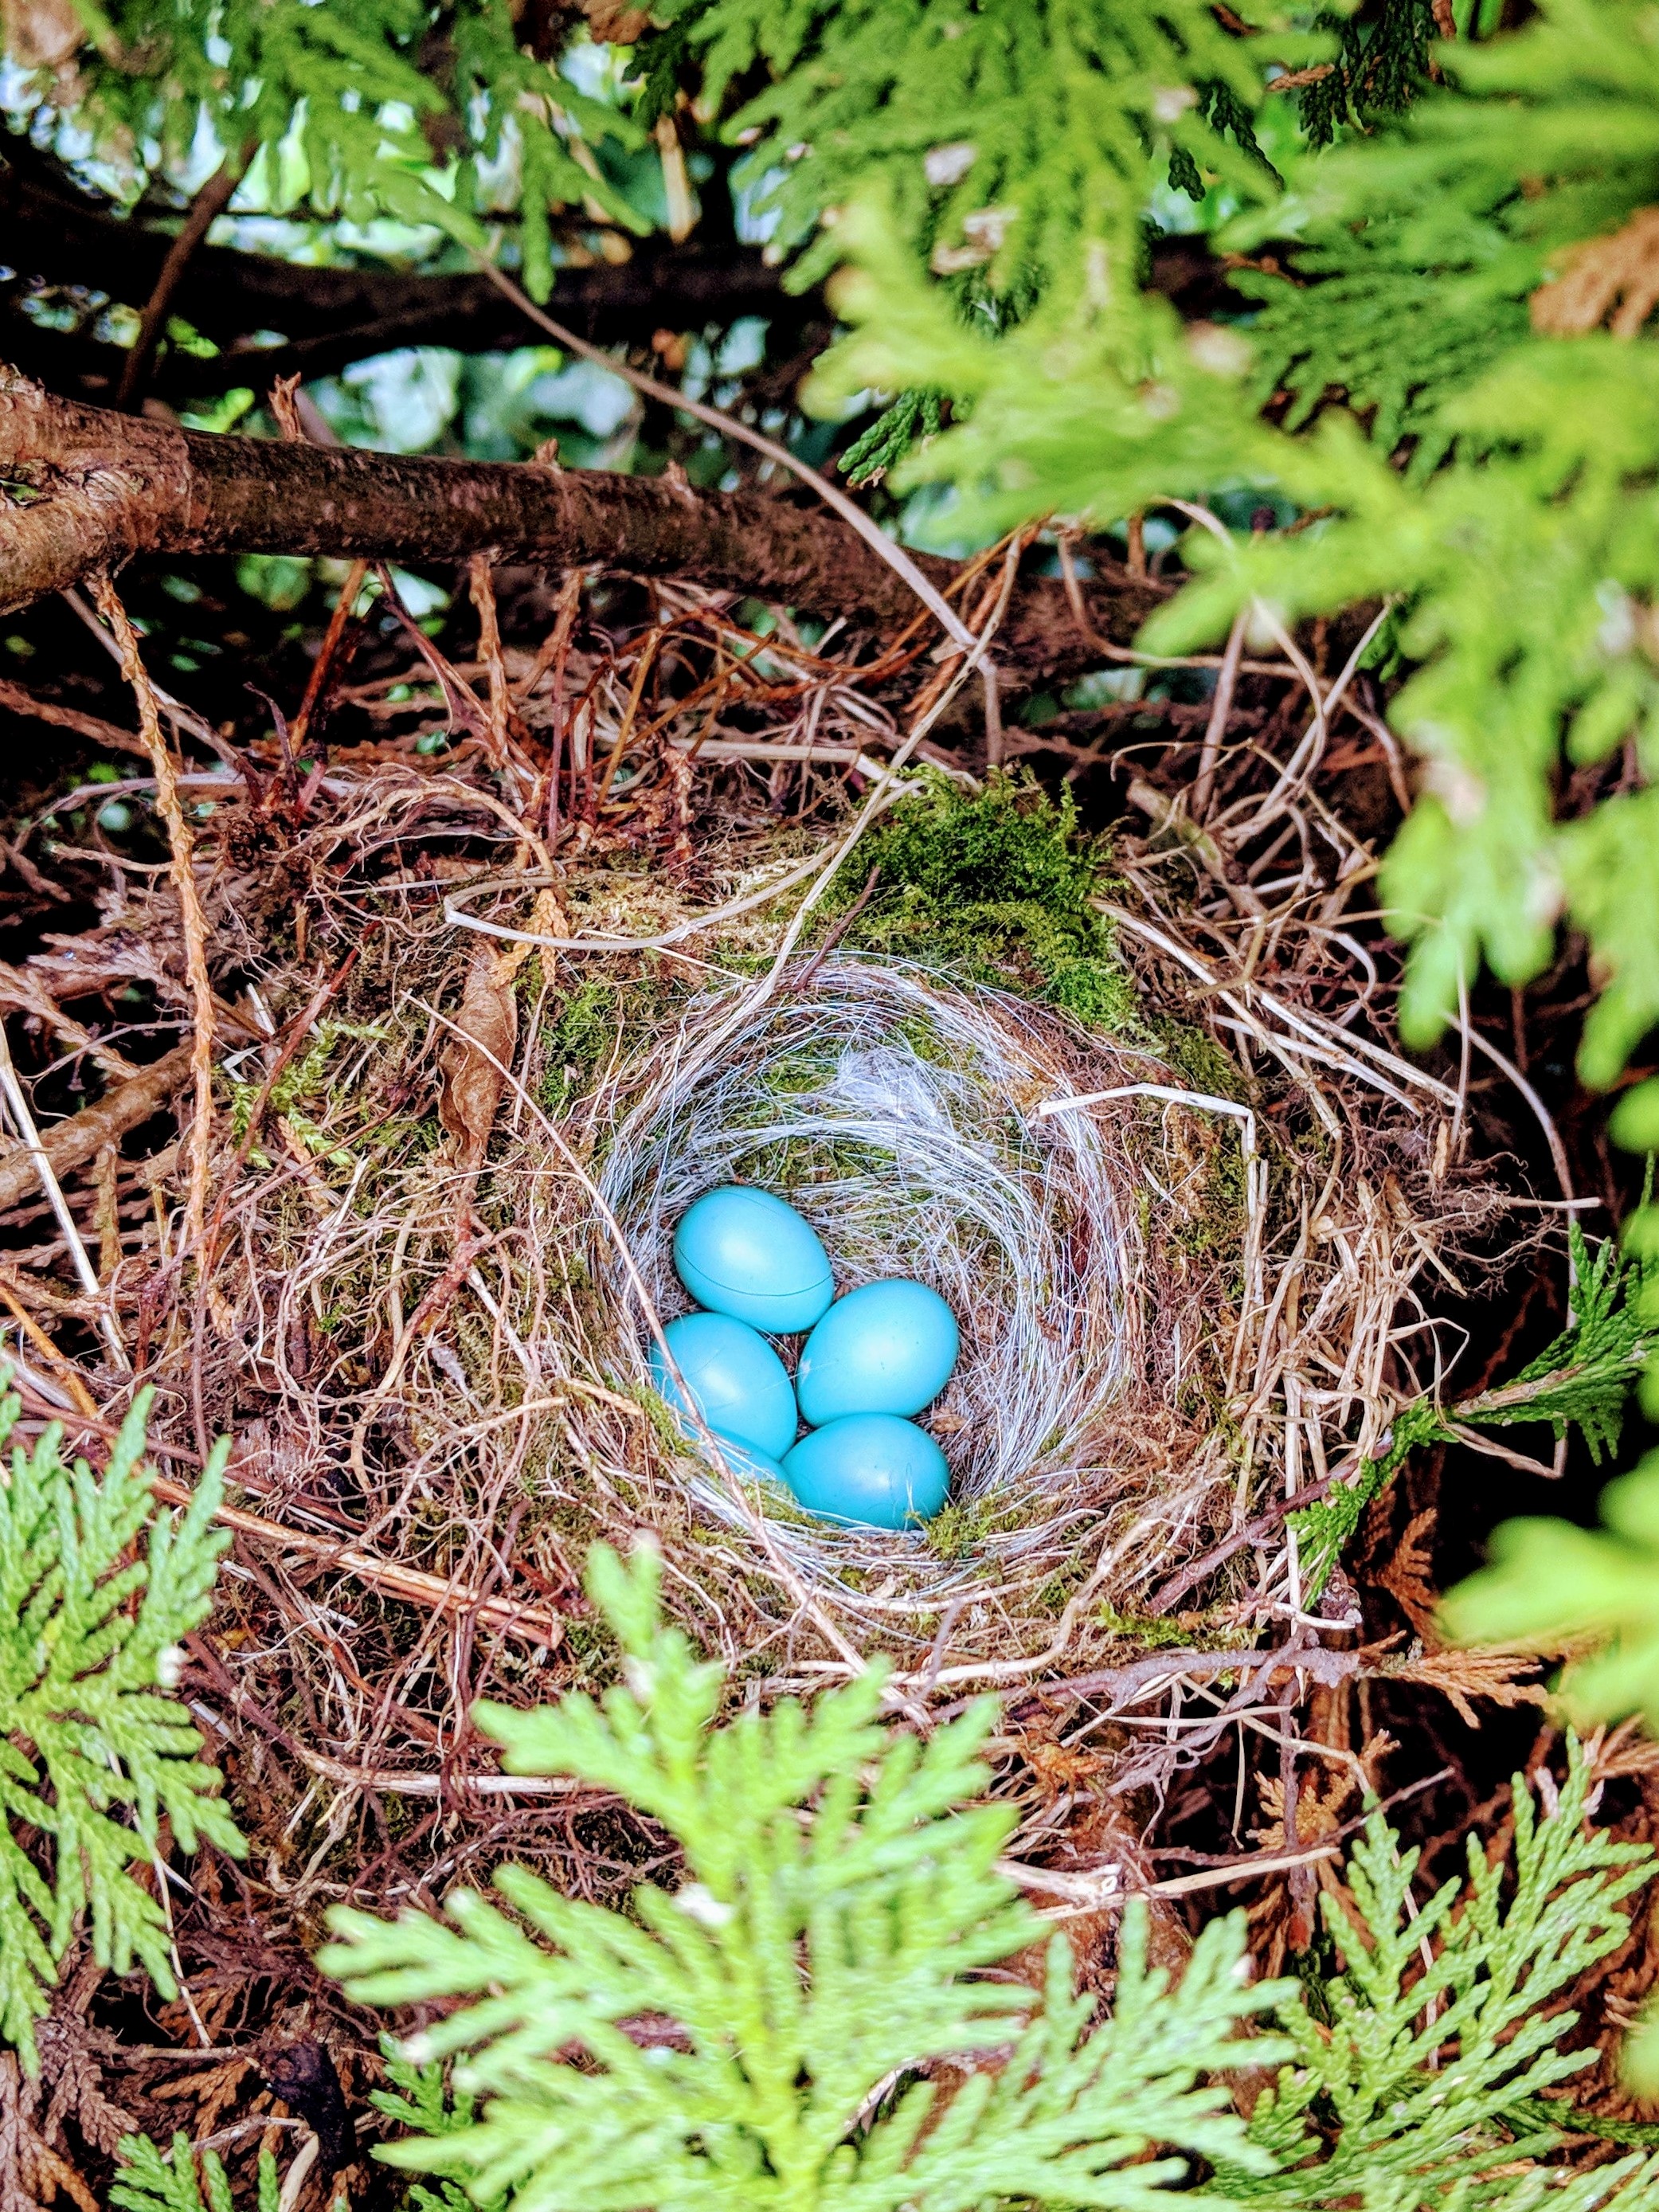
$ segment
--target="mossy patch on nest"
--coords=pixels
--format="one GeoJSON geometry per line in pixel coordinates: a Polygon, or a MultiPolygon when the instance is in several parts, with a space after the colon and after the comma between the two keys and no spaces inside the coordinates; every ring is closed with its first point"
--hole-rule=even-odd
{"type": "Polygon", "coordinates": [[[1110,925],[1090,903],[1110,883],[1105,846],[1081,832],[1069,793],[1056,799],[1026,775],[994,774],[981,789],[968,793],[945,775],[927,771],[860,844],[825,903],[825,933],[846,915],[873,869],[874,890],[846,936],[854,949],[916,961],[1060,1007],[1091,1027],[1120,1035],[1141,1026],[1134,985],[1115,951],[1110,925]]]}

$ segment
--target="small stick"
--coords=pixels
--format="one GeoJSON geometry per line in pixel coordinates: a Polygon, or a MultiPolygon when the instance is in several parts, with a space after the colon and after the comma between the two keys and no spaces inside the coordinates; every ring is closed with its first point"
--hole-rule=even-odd
{"type": "Polygon", "coordinates": [[[205,1224],[213,1130],[212,1073],[216,1008],[208,966],[207,930],[193,872],[193,837],[179,800],[174,765],[161,730],[157,700],[143,665],[137,637],[123,604],[106,573],[94,579],[95,599],[118,646],[123,674],[135,694],[142,732],[150,753],[156,780],[158,808],[167,826],[172,851],[171,875],[180,903],[187,973],[193,1007],[192,1066],[194,1108],[190,1134],[186,1223],[187,1241],[199,1250],[205,1224]]]}
{"type": "Polygon", "coordinates": [[[191,260],[216,219],[224,211],[240,184],[247,153],[237,157],[228,155],[195,195],[183,225],[168,250],[143,314],[137,337],[125,362],[114,403],[117,411],[137,412],[172,301],[191,260]]]}
{"type": "MultiPolygon", "coordinates": [[[[294,1735],[236,1682],[211,1644],[198,1632],[186,1638],[185,1649],[210,1677],[214,1687],[246,1718],[313,1771],[347,1787],[420,1797],[436,1797],[453,1803],[472,1796],[505,1798],[579,1796],[587,1786],[574,1776],[523,1776],[363,1766],[316,1752],[294,1735]]],[[[228,1739],[230,1732],[222,1717],[198,1706],[192,1709],[228,1739]]],[[[123,2045],[123,2057],[132,2056],[132,2046],[123,2045]]]]}
{"type": "Polygon", "coordinates": [[[474,554],[468,562],[469,596],[479,618],[479,658],[484,666],[488,681],[487,745],[492,766],[499,769],[507,764],[511,701],[502,654],[497,608],[489,559],[483,554],[474,554]]]}
{"type": "Polygon", "coordinates": [[[35,698],[23,686],[0,679],[0,707],[20,716],[67,728],[106,750],[120,751],[149,760],[149,751],[140,737],[102,718],[35,698]]]}
{"type": "Polygon", "coordinates": [[[296,753],[302,749],[311,719],[317,708],[333,666],[348,621],[368,575],[368,565],[365,560],[354,561],[337,599],[291,731],[291,743],[296,753]]]}
{"type": "Polygon", "coordinates": [[[653,629],[640,653],[626,708],[604,769],[599,790],[592,799],[589,810],[590,819],[596,818],[605,802],[634,727],[643,689],[663,635],[659,629],[653,629]]]}
{"type": "Polygon", "coordinates": [[[1331,1471],[1328,1475],[1277,1502],[1180,1571],[1148,1599],[1145,1611],[1155,1618],[1168,1613],[1178,1601],[1203,1583],[1211,1572],[1238,1552],[1272,1534],[1289,1514],[1321,1502],[1339,1479],[1358,1471],[1346,1466],[1331,1471]]]}
{"type": "MultiPolygon", "coordinates": [[[[234,750],[205,719],[180,702],[152,678],[147,678],[151,694],[161,711],[180,732],[191,735],[212,751],[238,776],[242,776],[244,763],[234,750]]],[[[79,593],[72,586],[59,594],[103,647],[120,665],[123,657],[117,640],[106,629],[79,593]]],[[[143,736],[134,738],[131,749],[142,750],[146,758],[154,758],[143,736]]],[[[102,796],[114,795],[114,790],[106,787],[102,796]]]]}
{"type": "Polygon", "coordinates": [[[799,975],[793,979],[793,988],[797,993],[804,991],[872,900],[880,876],[880,864],[872,866],[863,888],[854,902],[836,924],[821,947],[815,952],[799,975]]]}
{"type": "MultiPolygon", "coordinates": [[[[190,1045],[181,1045],[106,1093],[103,1098],[46,1128],[39,1143],[54,1172],[60,1174],[92,1158],[161,1109],[189,1078],[194,1060],[190,1045]]],[[[0,1211],[18,1204],[37,1176],[32,1150],[25,1143],[15,1152],[0,1156],[0,1211]]]]}
{"type": "Polygon", "coordinates": [[[0,1297],[53,1369],[64,1377],[64,1382],[81,1412],[89,1419],[96,1420],[99,1410],[79,1372],[25,1308],[9,1285],[0,1279],[0,1297]]]}
{"type": "Polygon", "coordinates": [[[566,575],[559,597],[554,629],[538,653],[536,663],[519,696],[526,701],[549,663],[553,668],[552,729],[546,768],[545,842],[550,853],[556,850],[559,841],[560,823],[559,791],[566,737],[565,683],[569,651],[580,601],[582,581],[580,570],[572,570],[566,575]]]}
{"type": "Polygon", "coordinates": [[[985,756],[988,772],[1002,766],[1005,751],[1005,737],[1000,707],[999,678],[994,664],[988,660],[982,664],[981,672],[984,695],[985,756]]]}
{"type": "MultiPolygon", "coordinates": [[[[102,1288],[41,1139],[15,1067],[3,1024],[0,1022],[0,1090],[18,1133],[29,1152],[33,1166],[64,1235],[82,1286],[93,1299],[102,1301],[102,1288]]],[[[118,1372],[130,1373],[131,1365],[112,1316],[106,1308],[100,1316],[100,1327],[118,1372]]]]}
{"type": "Polygon", "coordinates": [[[96,1199],[95,1226],[99,1236],[99,1268],[101,1279],[107,1281],[112,1277],[122,1259],[118,1203],[118,1153],[113,1143],[100,1147],[94,1158],[94,1174],[96,1199]]]}

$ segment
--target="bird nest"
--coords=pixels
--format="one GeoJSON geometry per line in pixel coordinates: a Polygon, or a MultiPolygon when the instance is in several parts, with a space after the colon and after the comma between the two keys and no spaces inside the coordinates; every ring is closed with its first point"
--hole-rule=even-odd
{"type": "MultiPolygon", "coordinates": [[[[1434,1320],[1417,1285],[1455,1261],[1500,1201],[1459,1165],[1458,1094],[1393,1054],[1367,948],[1233,884],[1194,902],[1184,841],[1118,837],[1113,878],[1045,823],[1047,879],[981,883],[991,953],[966,957],[951,894],[935,885],[897,934],[852,893],[873,854],[902,907],[908,847],[880,838],[958,793],[974,841],[1040,794],[951,767],[892,773],[860,750],[862,720],[808,731],[866,790],[856,805],[805,765],[792,818],[769,734],[732,741],[697,777],[659,729],[641,775],[616,798],[638,684],[608,662],[592,677],[566,777],[582,820],[544,845],[548,786],[484,742],[447,764],[388,743],[287,794],[211,779],[217,867],[198,917],[222,1008],[238,993],[241,1030],[221,1036],[216,1112],[140,1175],[158,1228],[109,1290],[178,1470],[231,1434],[237,1518],[219,1697],[280,1727],[276,1755],[347,1783],[403,1787],[477,1693],[537,1697],[589,1671],[582,1566],[595,1540],[661,1545],[667,1602],[739,1680],[811,1689],[884,1651],[908,1703],[1100,1675],[1172,1642],[1228,1649],[1278,1621],[1300,1635],[1323,1577],[1304,1578],[1293,1510],[1382,1450],[1396,1413],[1435,1385],[1434,1320]],[[674,1223],[703,1190],[737,1179],[785,1193],[823,1233],[842,1288],[895,1273],[933,1283],[958,1316],[964,1352],[929,1421],[952,1469],[947,1507],[926,1526],[890,1534],[816,1521],[679,1429],[647,1379],[651,1341],[684,1303],[669,1262],[674,1223]],[[773,765],[764,806],[747,782],[749,754],[773,765]],[[1095,984],[1070,988],[1080,944],[1095,984]]],[[[170,975],[182,917],[160,881],[76,952],[170,975]]],[[[804,696],[851,716],[844,673],[812,665],[804,696]]]]}
{"type": "MultiPolygon", "coordinates": [[[[314,1534],[350,1527],[352,1575],[329,1600],[350,1621],[356,1672],[414,1664],[444,1622],[491,1638],[495,1680],[582,1649],[580,1568],[592,1541],[654,1532],[686,1624],[738,1668],[808,1685],[882,1648],[915,1693],[1096,1667],[1193,1586],[1192,1563],[1236,1533],[1207,1592],[1236,1619],[1303,1605],[1294,1537],[1240,1543],[1241,1505],[1260,1510],[1375,1450],[1412,1383],[1397,1349],[1419,1270],[1481,1218],[1486,1200],[1436,1167],[1437,1090],[1322,1018],[1249,994],[1209,1023],[1222,973],[1143,900],[1124,892],[1112,943],[1126,988],[1115,1021],[1090,1026],[1051,1005],[848,942],[770,957],[797,902],[799,835],[760,830],[719,853],[712,907],[602,860],[566,870],[556,929],[544,894],[496,878],[441,915],[410,899],[370,940],[304,1054],[282,1072],[236,1190],[212,1278],[160,1321],[155,1367],[209,1431],[234,1432],[248,1504],[314,1534]],[[949,1389],[926,1417],[952,1468],[950,1502],[926,1527],[892,1534],[816,1520],[678,1427],[647,1380],[651,1341],[686,1304],[670,1263],[673,1225],[702,1191],[736,1180],[785,1194],[819,1230],[844,1287],[895,1274],[934,1285],[959,1317],[963,1352],[949,1389]],[[428,1113],[434,1062],[445,1066],[445,1141],[428,1113]]],[[[273,972],[263,987],[280,1020],[301,987],[273,972]]]]}

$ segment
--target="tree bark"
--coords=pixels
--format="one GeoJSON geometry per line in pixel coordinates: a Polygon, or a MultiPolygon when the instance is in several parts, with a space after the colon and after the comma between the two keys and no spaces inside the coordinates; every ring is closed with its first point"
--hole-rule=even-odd
{"type": "MultiPolygon", "coordinates": [[[[191,256],[169,307],[223,349],[214,359],[171,354],[158,366],[148,388],[169,399],[203,398],[240,384],[264,390],[278,376],[298,373],[308,380],[392,348],[432,343],[474,353],[526,343],[531,336],[509,301],[483,276],[302,266],[258,254],[204,244],[191,256]],[[256,332],[281,332],[282,343],[249,344],[256,332]]],[[[628,263],[558,269],[549,311],[593,340],[646,339],[659,326],[679,332],[752,314],[818,313],[811,301],[784,295],[781,272],[753,247],[690,240],[678,246],[665,237],[638,240],[628,263]]],[[[95,292],[140,308],[154,291],[175,241],[173,234],[100,210],[25,142],[13,141],[0,155],[0,252],[21,276],[95,292]]],[[[62,389],[96,399],[116,392],[128,356],[123,348],[48,329],[13,313],[0,352],[62,389]]]]}
{"type": "MultiPolygon", "coordinates": [[[[371,453],[194,433],[58,398],[14,370],[0,367],[0,612],[10,611],[140,553],[184,556],[265,553],[418,562],[461,562],[476,554],[556,568],[600,567],[644,575],[670,575],[891,630],[912,620],[919,605],[909,588],[864,540],[823,507],[763,493],[696,493],[684,479],[371,453]]],[[[998,659],[1032,677],[1097,664],[1097,635],[1127,644],[1160,596],[1159,587],[1108,572],[1085,586],[1085,629],[1057,581],[1025,578],[1018,586],[999,640],[998,659]]],[[[926,572],[943,587],[955,573],[951,562],[924,559],[926,572]]]]}

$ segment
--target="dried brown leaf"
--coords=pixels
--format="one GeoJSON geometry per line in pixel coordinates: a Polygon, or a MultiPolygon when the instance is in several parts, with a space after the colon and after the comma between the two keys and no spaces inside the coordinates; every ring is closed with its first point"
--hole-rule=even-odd
{"type": "Polygon", "coordinates": [[[61,2004],[38,2031],[44,2079],[50,2084],[50,2097],[40,2133],[49,2144],[59,2142],[64,2121],[72,2119],[84,2142],[106,2154],[112,2154],[122,2137],[139,2130],[137,2115],[113,2100],[106,2091],[105,2062],[82,2018],[61,2004]]]}
{"type": "Polygon", "coordinates": [[[25,2075],[12,2053],[0,2054],[0,2212],[48,2212],[63,2193],[85,2212],[100,2212],[100,2201],[80,2172],[38,2133],[33,2123],[40,2092],[39,2082],[25,2075]]]}
{"type": "Polygon", "coordinates": [[[1091,1779],[1112,1765],[1110,1759],[1101,1754],[1073,1750],[1059,1741],[1028,1735],[1021,1741],[1020,1751],[1047,1802],[1053,1803],[1067,1790],[1087,1787],[1091,1779]]]}
{"type": "Polygon", "coordinates": [[[276,379],[267,396],[267,404],[282,438],[291,443],[306,443],[307,434],[298,410],[296,393],[302,379],[296,374],[291,376],[276,379]]]}
{"type": "MultiPolygon", "coordinates": [[[[1299,1848],[1317,1844],[1332,1838],[1341,1826],[1355,1785],[1351,1773],[1344,1768],[1322,1765],[1304,1771],[1298,1781],[1296,1804],[1297,1843],[1299,1848]]],[[[1280,1778],[1265,1775],[1258,1780],[1261,1802],[1268,1818],[1264,1826],[1250,1832],[1265,1850],[1285,1848],[1285,1788],[1280,1778]]]]}
{"type": "Polygon", "coordinates": [[[488,949],[480,951],[471,965],[454,1024],[463,1035],[452,1035],[439,1055],[444,1079],[439,1113],[444,1127],[457,1139],[464,1158],[475,1162],[481,1158],[493,1128],[506,1082],[501,1068],[511,1066],[517,1038],[517,1006],[510,978],[501,975],[501,957],[488,949]]]}
{"type": "MultiPolygon", "coordinates": [[[[451,1036],[439,1054],[444,1081],[439,1111],[444,1127],[458,1139],[464,1163],[477,1165],[487,1145],[506,1085],[504,1069],[512,1066],[519,1021],[513,981],[536,947],[522,941],[497,949],[481,948],[470,967],[455,1022],[465,1036],[451,1036]]],[[[545,887],[538,896],[524,929],[526,938],[568,937],[570,927],[554,890],[545,887]]],[[[543,951],[544,973],[548,972],[551,955],[543,951]]]]}
{"type": "Polygon", "coordinates": [[[1600,327],[1614,308],[1610,326],[1614,337],[1633,338],[1659,302],[1659,207],[1640,210],[1617,232],[1583,242],[1556,256],[1557,272],[1532,295],[1529,314],[1535,331],[1550,335],[1576,335],[1600,327]]]}
{"type": "Polygon", "coordinates": [[[636,43],[649,27],[651,20],[649,9],[628,3],[629,0],[579,0],[582,13],[586,16],[592,38],[598,42],[631,45],[636,43]]]}
{"type": "Polygon", "coordinates": [[[1598,1731],[1586,1745],[1586,1753],[1594,1776],[1598,1782],[1629,1778],[1659,1778],[1659,1744],[1644,1732],[1641,1721],[1632,1719],[1607,1732],[1598,1731]]]}

